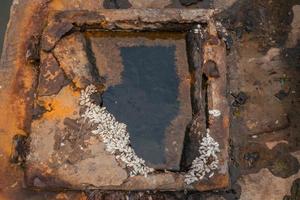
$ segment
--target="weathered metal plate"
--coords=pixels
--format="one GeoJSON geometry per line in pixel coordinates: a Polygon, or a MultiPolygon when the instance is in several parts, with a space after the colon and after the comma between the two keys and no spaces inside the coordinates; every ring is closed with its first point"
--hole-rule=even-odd
{"type": "MultiPolygon", "coordinates": [[[[219,156],[220,166],[212,178],[206,178],[190,185],[184,183],[184,171],[179,173],[156,171],[147,177],[141,176],[129,177],[125,167],[105,151],[101,150],[101,138],[89,134],[92,127],[86,127],[79,117],[80,111],[78,105],[79,91],[91,83],[95,84],[99,88],[104,86],[94,73],[94,60],[89,59],[87,52],[91,50],[89,44],[79,42],[81,36],[74,40],[70,36],[71,31],[79,35],[78,30],[90,31],[108,30],[124,30],[187,31],[196,23],[209,23],[209,26],[214,27],[209,22],[209,17],[213,13],[199,10],[184,11],[178,10],[136,10],[134,11],[109,11],[97,12],[75,11],[55,13],[49,19],[48,25],[42,36],[40,58],[41,63],[47,62],[43,59],[54,56],[57,62],[50,63],[46,66],[58,63],[65,73],[64,77],[53,73],[50,80],[48,76],[38,76],[42,79],[46,78],[45,83],[54,84],[59,80],[60,85],[52,89],[53,96],[35,96],[28,93],[30,97],[24,104],[24,109],[29,110],[25,115],[26,129],[30,134],[32,142],[30,153],[26,165],[26,182],[29,187],[46,188],[85,189],[86,187],[106,189],[135,190],[146,190],[150,189],[165,190],[178,190],[189,189],[204,190],[224,188],[228,185],[227,151],[228,147],[228,110],[225,99],[226,91],[226,75],[225,48],[223,43],[217,37],[214,31],[208,29],[208,33],[215,37],[214,41],[209,41],[203,46],[200,41],[199,49],[203,49],[203,62],[214,61],[217,65],[220,77],[208,77],[208,109],[218,109],[222,114],[218,117],[204,116],[209,119],[207,124],[211,130],[211,134],[220,145],[221,151],[219,156]],[[210,57],[204,52],[210,52],[217,48],[216,54],[210,57]],[[70,41],[80,46],[71,48],[70,41]],[[41,114],[36,115],[31,123],[32,114],[37,112],[41,114]],[[31,110],[31,106],[34,102],[36,110],[31,110]]],[[[37,62],[36,55],[35,38],[31,38],[29,51],[28,55],[35,55],[28,57],[27,65],[37,62]]],[[[194,116],[201,116],[201,108],[194,113],[193,123],[198,131],[203,129],[198,125],[204,121],[194,116]]],[[[32,93],[38,86],[33,72],[27,89],[32,93]]],[[[194,78],[202,75],[203,70],[190,70],[191,78],[187,80],[195,83],[194,78]]],[[[197,95],[201,96],[198,90],[192,90],[191,96],[194,100],[197,95]]],[[[202,62],[194,62],[195,69],[202,66],[202,62]]],[[[197,50],[192,55],[197,58],[197,50]]],[[[196,137],[188,135],[192,139],[200,139],[196,137]]]]}

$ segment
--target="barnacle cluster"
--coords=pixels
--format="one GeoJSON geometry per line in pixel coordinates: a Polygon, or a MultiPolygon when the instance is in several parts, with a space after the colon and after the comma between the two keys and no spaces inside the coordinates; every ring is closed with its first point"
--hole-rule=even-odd
{"type": "Polygon", "coordinates": [[[101,136],[108,152],[115,155],[117,160],[122,161],[130,171],[130,176],[142,175],[147,176],[147,174],[154,171],[154,169],[146,166],[145,161],[137,156],[133,149],[130,145],[130,141],[129,134],[126,127],[126,124],[118,122],[113,115],[109,113],[105,107],[101,107],[93,102],[91,98],[92,94],[97,92],[97,88],[93,85],[89,85],[86,89],[81,91],[80,102],[80,106],[84,106],[85,110],[81,117],[82,117],[97,128],[92,131],[92,133],[101,136]]]}
{"type": "Polygon", "coordinates": [[[216,109],[212,109],[214,110],[209,110],[209,114],[215,117],[219,117],[221,115],[221,111],[216,109]]]}
{"type": "Polygon", "coordinates": [[[215,174],[214,173],[213,171],[217,169],[219,164],[219,159],[218,161],[217,153],[220,152],[219,145],[210,135],[209,133],[209,129],[207,129],[207,132],[200,142],[199,151],[200,156],[194,159],[192,163],[192,165],[190,169],[185,176],[185,183],[189,185],[190,184],[197,181],[201,180],[206,176],[211,177],[215,174]]]}

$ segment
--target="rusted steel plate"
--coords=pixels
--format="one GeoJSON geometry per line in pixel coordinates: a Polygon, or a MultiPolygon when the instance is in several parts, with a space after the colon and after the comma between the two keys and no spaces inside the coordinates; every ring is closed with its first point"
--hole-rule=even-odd
{"type": "Polygon", "coordinates": [[[213,10],[199,9],[141,9],[119,10],[107,10],[103,9],[98,11],[90,12],[92,11],[68,11],[52,12],[48,25],[45,30],[41,42],[41,48],[47,51],[51,50],[59,39],[73,28],[86,29],[118,30],[147,30],[151,31],[164,30],[171,31],[169,30],[178,31],[188,31],[194,23],[205,23],[209,21],[214,12],[213,10]]]}
{"type": "MultiPolygon", "coordinates": [[[[216,184],[221,184],[228,185],[230,180],[229,179],[228,165],[229,137],[229,109],[227,97],[228,92],[227,81],[226,49],[225,43],[217,37],[217,32],[215,26],[212,24],[208,24],[208,38],[206,42],[203,47],[203,64],[204,70],[208,79],[207,82],[207,91],[208,121],[208,127],[215,140],[219,143],[221,151],[220,152],[219,158],[220,164],[218,173],[221,175],[216,179],[218,183],[216,184]],[[213,69],[205,69],[207,62],[212,62],[216,65],[208,65],[213,69]],[[207,73],[209,72],[218,70],[218,76],[215,76],[216,73],[207,73]]],[[[194,188],[201,189],[201,183],[194,188]]]]}
{"type": "MultiPolygon", "coordinates": [[[[228,186],[228,174],[226,166],[220,168],[211,179],[207,179],[190,185],[184,184],[184,173],[164,172],[159,171],[149,175],[148,177],[138,176],[127,178],[126,169],[121,165],[116,164],[109,153],[95,149],[93,145],[100,146],[102,139],[91,137],[88,133],[89,127],[80,127],[79,130],[87,129],[84,134],[74,135],[74,131],[78,131],[79,115],[80,111],[75,103],[79,98],[79,88],[72,83],[59,89],[55,89],[56,96],[35,96],[39,75],[37,69],[38,60],[37,56],[40,52],[36,50],[42,46],[42,50],[51,54],[56,45],[68,34],[80,30],[125,30],[186,31],[191,28],[194,23],[209,23],[213,11],[195,10],[148,10],[144,12],[140,10],[126,11],[104,11],[98,12],[76,11],[53,13],[50,17],[43,35],[41,33],[44,26],[45,10],[47,1],[34,1],[33,6],[28,8],[30,12],[38,8],[38,14],[26,20],[27,24],[22,26],[16,38],[23,38],[18,42],[13,63],[9,63],[10,55],[15,52],[7,50],[4,54],[4,63],[15,69],[11,75],[13,83],[7,83],[1,95],[5,98],[1,105],[14,108],[8,113],[13,124],[9,127],[5,124],[4,131],[12,135],[14,131],[20,133],[30,133],[33,140],[31,148],[39,148],[47,155],[55,150],[60,149],[60,155],[56,158],[61,158],[66,160],[50,160],[33,151],[29,154],[25,179],[29,187],[49,189],[53,188],[60,189],[84,189],[88,187],[93,188],[129,190],[146,190],[150,189],[165,190],[181,190],[185,189],[198,190],[220,189],[228,186]],[[88,162],[76,165],[61,166],[60,171],[55,171],[50,167],[60,165],[59,161],[66,161],[75,164],[83,155],[84,160],[90,159],[96,155],[108,158],[97,165],[101,169],[118,169],[119,173],[113,178],[109,171],[94,177],[94,169],[88,162]],[[75,149],[64,144],[65,140],[57,140],[56,134],[60,133],[65,134],[65,137],[74,140],[77,145],[75,149]],[[32,121],[35,105],[42,110],[42,114],[36,116],[34,121],[32,121]],[[80,168],[85,165],[89,176],[80,176],[80,168]],[[110,176],[110,182],[100,182],[110,176]],[[12,91],[7,96],[3,95],[8,91],[12,91]],[[93,181],[90,185],[85,179],[93,181]],[[42,38],[38,43],[36,38],[42,38]],[[48,141],[42,136],[48,136],[48,141]],[[11,102],[15,102],[13,106],[11,106],[11,102]]],[[[228,144],[227,130],[222,130],[226,133],[221,137],[214,126],[210,125],[213,130],[211,134],[219,142],[222,152],[220,156],[221,164],[225,166],[228,144]]],[[[228,114],[225,108],[219,107],[223,122],[221,127],[219,119],[214,119],[218,125],[219,129],[228,127],[225,120],[228,114]]],[[[221,63],[216,61],[220,76],[226,76],[226,68],[221,63]]],[[[217,91],[222,93],[220,96],[213,96],[221,99],[225,96],[222,92],[224,87],[217,91]]],[[[225,79],[221,78],[218,83],[225,87],[225,79]]],[[[219,47],[223,50],[224,44],[218,40],[219,47]]],[[[45,52],[41,52],[40,56],[41,64],[44,59],[41,55],[45,52]]],[[[4,124],[8,120],[2,120],[0,124],[4,124]]],[[[9,136],[4,140],[9,142],[9,136]]],[[[224,51],[217,51],[225,55],[224,51]]],[[[210,119],[211,124],[216,123],[210,119]]],[[[208,82],[213,83],[214,79],[208,82]]],[[[220,54],[220,58],[224,59],[220,54]]]]}
{"type": "Polygon", "coordinates": [[[60,66],[64,72],[67,77],[75,84],[75,87],[83,89],[90,84],[94,84],[99,85],[99,77],[96,70],[89,60],[88,55],[88,49],[86,39],[82,33],[76,33],[69,36],[67,36],[60,40],[56,47],[53,51],[54,56],[60,64],[60,66]]]}
{"type": "Polygon", "coordinates": [[[206,120],[207,122],[206,109],[206,100],[205,96],[206,92],[206,88],[202,85],[206,83],[203,80],[203,49],[204,37],[206,33],[205,31],[200,29],[196,31],[192,31],[188,32],[186,37],[187,43],[187,51],[189,66],[191,77],[191,98],[193,114],[193,119],[189,128],[189,131],[187,131],[185,141],[190,145],[185,145],[183,153],[182,164],[183,169],[187,169],[191,166],[193,161],[199,154],[198,150],[199,146],[199,142],[201,139],[202,135],[198,134],[200,132],[205,134],[207,127],[206,120]]]}
{"type": "MultiPolygon", "coordinates": [[[[216,139],[220,145],[221,153],[219,154],[220,166],[214,173],[213,178],[206,178],[198,182],[189,185],[185,183],[185,175],[181,172],[177,173],[168,171],[164,172],[156,172],[147,176],[141,176],[129,177],[123,164],[117,173],[118,166],[114,164],[113,159],[105,158],[110,155],[105,151],[101,152],[92,150],[103,145],[101,138],[89,134],[89,131],[84,129],[81,120],[78,116],[79,111],[76,105],[69,107],[55,97],[47,98],[39,98],[39,103],[48,110],[47,105],[51,105],[51,111],[38,120],[33,123],[31,137],[33,144],[27,161],[26,180],[28,185],[32,187],[43,188],[62,188],[77,189],[92,188],[126,190],[182,190],[186,189],[203,191],[213,189],[218,189],[227,187],[229,183],[228,169],[227,164],[228,152],[228,110],[226,98],[226,74],[225,45],[210,28],[206,36],[207,42],[200,38],[201,33],[194,33],[192,41],[195,45],[191,47],[190,54],[190,71],[194,76],[193,105],[194,109],[193,125],[190,131],[193,134],[189,136],[194,142],[195,147],[186,149],[186,153],[191,155],[189,159],[185,164],[185,169],[188,170],[193,160],[198,156],[197,151],[199,147],[198,143],[205,133],[207,128],[210,129],[212,137],[216,139]],[[75,129],[76,137],[72,140],[76,143],[65,144],[65,137],[69,137],[67,132],[73,132],[74,136],[74,126],[82,127],[75,129]],[[211,110],[217,110],[222,114],[219,116],[213,116],[204,114],[211,110]],[[49,156],[44,145],[39,147],[39,143],[44,143],[50,140],[54,141],[46,147],[51,150],[49,156]],[[207,85],[207,92],[202,85],[202,75],[208,76],[207,85]],[[66,123],[66,119],[71,119],[74,123],[73,130],[70,131],[66,123]],[[76,152],[74,152],[74,144],[78,144],[81,148],[76,152]],[[44,132],[39,130],[53,130],[49,127],[55,128],[51,133],[48,131],[44,132]],[[217,64],[212,66],[207,64],[208,61],[217,64]],[[210,71],[218,71],[218,77],[210,71]],[[97,165],[98,160],[102,160],[101,164],[97,165]],[[210,102],[206,105],[205,99],[210,102]],[[66,134],[68,136],[57,137],[66,134]],[[209,53],[214,50],[213,54],[209,53]],[[106,168],[110,168],[105,172],[106,168]]],[[[61,100],[65,99],[64,95],[79,95],[76,90],[72,92],[72,87],[67,90],[71,94],[61,94],[61,100]]],[[[208,25],[214,27],[213,23],[208,25]]],[[[56,49],[60,42],[58,41],[56,49]]]]}
{"type": "Polygon", "coordinates": [[[42,33],[43,26],[48,14],[48,4],[49,0],[28,0],[18,1],[14,0],[12,5],[10,14],[11,14],[10,20],[8,25],[1,58],[0,69],[0,107],[1,111],[0,122],[0,183],[0,199],[7,200],[24,198],[21,187],[23,179],[23,169],[18,165],[11,163],[11,156],[13,160],[15,153],[12,147],[15,142],[14,139],[18,138],[22,135],[26,136],[30,131],[31,112],[32,100],[34,94],[32,86],[34,85],[36,73],[35,70],[35,63],[27,62],[26,57],[27,52],[37,52],[28,50],[33,47],[34,42],[29,42],[36,36],[40,36],[42,33]]]}
{"type": "Polygon", "coordinates": [[[60,67],[57,61],[53,55],[52,53],[42,53],[41,56],[40,61],[41,59],[40,65],[39,82],[37,90],[37,94],[40,96],[49,96],[57,94],[61,89],[61,88],[65,86],[70,82],[65,75],[63,70],[60,67]]]}

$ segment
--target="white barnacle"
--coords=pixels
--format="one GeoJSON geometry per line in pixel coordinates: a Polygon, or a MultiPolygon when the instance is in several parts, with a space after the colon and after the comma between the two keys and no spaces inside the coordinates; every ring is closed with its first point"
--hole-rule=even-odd
{"type": "Polygon", "coordinates": [[[212,109],[214,110],[209,110],[209,114],[215,117],[219,117],[221,115],[221,111],[216,109],[212,109]]]}
{"type": "Polygon", "coordinates": [[[155,170],[145,165],[145,161],[137,156],[134,151],[130,145],[130,139],[126,124],[117,121],[113,115],[107,111],[105,107],[101,107],[93,103],[91,97],[92,94],[97,92],[95,85],[90,85],[86,87],[86,89],[81,91],[81,97],[80,95],[79,105],[85,107],[85,112],[81,116],[97,128],[91,131],[94,135],[100,135],[106,147],[106,151],[112,154],[118,152],[120,153],[115,155],[116,159],[124,162],[126,166],[130,169],[130,176],[142,175],[147,176],[147,174],[152,172],[155,170]]]}
{"type": "Polygon", "coordinates": [[[207,174],[209,179],[210,178],[214,175],[214,170],[218,169],[219,161],[217,155],[220,152],[219,145],[210,135],[209,133],[209,129],[207,129],[207,132],[200,142],[199,150],[200,156],[198,157],[193,160],[192,165],[190,169],[185,176],[185,183],[188,185],[202,179],[203,179],[207,174]]]}

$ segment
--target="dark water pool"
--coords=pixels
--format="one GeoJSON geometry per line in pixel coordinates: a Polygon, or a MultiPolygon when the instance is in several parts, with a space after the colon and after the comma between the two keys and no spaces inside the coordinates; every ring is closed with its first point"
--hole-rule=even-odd
{"type": "Polygon", "coordinates": [[[122,83],[118,85],[110,87],[103,95],[104,105],[114,115],[118,121],[122,122],[128,125],[128,130],[130,134],[132,145],[138,155],[150,163],[155,164],[165,163],[165,147],[164,140],[166,130],[179,111],[178,93],[179,79],[176,72],[175,57],[175,47],[154,46],[156,47],[137,46],[139,47],[123,47],[120,49],[124,67],[122,74],[122,83]]]}
{"type": "Polygon", "coordinates": [[[8,23],[10,8],[12,1],[13,0],[1,0],[0,7],[0,56],[2,52],[4,38],[7,24],[8,23]]]}

